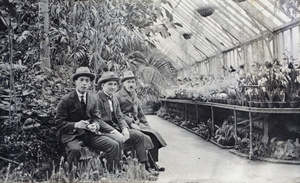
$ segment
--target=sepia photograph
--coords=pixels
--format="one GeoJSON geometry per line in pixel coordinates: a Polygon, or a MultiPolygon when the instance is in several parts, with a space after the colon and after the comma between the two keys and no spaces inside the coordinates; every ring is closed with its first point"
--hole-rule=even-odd
{"type": "Polygon", "coordinates": [[[300,183],[300,19],[300,0],[0,0],[0,183],[132,183],[145,182],[168,183],[300,183]]]}

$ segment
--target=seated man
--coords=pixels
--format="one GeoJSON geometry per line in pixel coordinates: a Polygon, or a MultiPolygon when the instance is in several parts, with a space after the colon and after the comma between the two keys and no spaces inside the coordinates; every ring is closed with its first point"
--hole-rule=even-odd
{"type": "Polygon", "coordinates": [[[121,113],[119,104],[117,99],[112,96],[118,88],[118,84],[119,78],[114,73],[110,72],[104,72],[101,78],[99,79],[98,84],[102,89],[96,94],[97,98],[98,108],[101,112],[101,116],[104,121],[108,124],[113,127],[125,136],[122,138],[115,138],[121,143],[125,142],[125,145],[132,145],[136,152],[138,160],[142,165],[142,169],[145,170],[153,175],[157,175],[159,173],[150,169],[148,162],[147,150],[153,148],[153,145],[150,138],[145,135],[139,131],[134,129],[130,129],[125,121],[123,114],[121,113]]]}
{"type": "Polygon", "coordinates": [[[121,111],[125,116],[126,122],[131,128],[140,130],[144,133],[150,137],[155,147],[150,150],[150,154],[152,157],[152,162],[150,159],[151,167],[159,171],[164,171],[165,169],[164,167],[160,167],[154,162],[158,162],[158,149],[167,145],[162,137],[159,132],[151,128],[145,116],[141,107],[140,102],[135,91],[136,85],[136,76],[130,71],[126,71],[128,72],[124,72],[124,75],[121,81],[123,85],[122,89],[116,92],[115,96],[118,100],[120,104],[121,111]]]}
{"type": "Polygon", "coordinates": [[[100,118],[100,114],[94,96],[87,91],[95,77],[87,67],[81,67],[76,70],[76,73],[72,75],[72,79],[77,89],[62,97],[57,107],[56,116],[56,123],[61,136],[62,143],[66,146],[67,152],[67,161],[69,165],[69,171],[71,171],[73,167],[78,165],[78,162],[81,156],[81,148],[85,146],[105,152],[107,155],[108,167],[109,171],[113,171],[115,167],[113,165],[117,166],[119,164],[121,157],[121,150],[118,142],[112,138],[95,132],[99,131],[106,133],[110,133],[115,131],[115,129],[106,123],[100,118]]]}

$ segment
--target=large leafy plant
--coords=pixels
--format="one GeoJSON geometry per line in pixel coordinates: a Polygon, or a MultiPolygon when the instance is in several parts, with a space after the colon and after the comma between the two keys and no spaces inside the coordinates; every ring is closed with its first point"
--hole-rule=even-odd
{"type": "Polygon", "coordinates": [[[137,1],[124,1],[116,3],[118,1],[49,1],[50,28],[48,33],[41,31],[43,17],[38,15],[39,3],[33,0],[21,1],[13,1],[3,0],[0,6],[0,54],[1,66],[0,79],[1,83],[0,90],[1,97],[0,108],[1,118],[0,129],[0,159],[0,171],[9,174],[14,168],[18,175],[14,181],[44,180],[53,167],[53,162],[61,155],[57,142],[54,123],[55,109],[59,99],[73,87],[69,79],[76,66],[89,66],[99,74],[103,68],[118,71],[127,64],[124,57],[134,50],[144,51],[150,48],[144,43],[143,34],[147,37],[143,29],[154,21],[153,12],[159,17],[162,15],[157,12],[164,11],[152,6],[151,2],[137,1]],[[51,68],[48,68],[48,76],[43,72],[45,69],[40,58],[41,53],[40,42],[44,37],[49,37],[51,68]],[[140,20],[139,14],[144,14],[140,20]]]}
{"type": "Polygon", "coordinates": [[[229,146],[234,145],[235,140],[234,139],[234,130],[233,125],[228,123],[228,120],[225,120],[222,125],[222,126],[217,129],[215,133],[214,140],[218,143],[225,146],[229,146]]]}
{"type": "Polygon", "coordinates": [[[112,1],[108,0],[100,1],[95,1],[51,1],[50,9],[51,15],[51,42],[53,49],[51,56],[56,64],[65,64],[72,63],[76,65],[87,65],[93,67],[95,71],[100,73],[104,68],[118,72],[126,67],[126,59],[129,54],[135,51],[139,51],[144,52],[149,50],[149,44],[154,46],[154,42],[150,37],[149,32],[144,30],[149,30],[154,34],[162,32],[162,29],[158,29],[153,25],[161,25],[166,32],[169,26],[174,25],[182,26],[179,24],[171,23],[173,19],[171,15],[167,10],[154,6],[153,1],[138,1],[134,0],[126,1],[112,1]],[[166,22],[162,23],[157,23],[161,18],[165,18],[166,22]]]}
{"type": "Polygon", "coordinates": [[[176,75],[176,70],[173,64],[167,59],[165,55],[159,53],[159,52],[155,51],[145,54],[137,51],[132,53],[128,57],[128,62],[127,64],[129,69],[134,70],[139,79],[139,88],[138,92],[141,97],[144,101],[144,102],[149,101],[158,101],[161,94],[164,94],[166,88],[171,87],[175,83],[174,79],[176,75]]]}

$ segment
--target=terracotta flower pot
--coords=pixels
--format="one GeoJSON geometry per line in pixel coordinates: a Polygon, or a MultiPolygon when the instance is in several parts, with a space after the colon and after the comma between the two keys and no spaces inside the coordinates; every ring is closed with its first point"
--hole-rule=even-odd
{"type": "Polygon", "coordinates": [[[227,99],[227,104],[232,105],[232,99],[227,99]]]}
{"type": "Polygon", "coordinates": [[[254,102],[254,107],[261,107],[260,104],[260,102],[254,102]]]}
{"type": "Polygon", "coordinates": [[[250,107],[254,107],[254,102],[252,101],[248,101],[248,106],[250,107]]]}
{"type": "Polygon", "coordinates": [[[276,103],[274,102],[268,102],[267,105],[268,103],[268,108],[275,108],[276,107],[276,103]]]}
{"type": "Polygon", "coordinates": [[[261,102],[260,105],[261,108],[268,108],[268,104],[265,102],[261,102]]]}
{"type": "Polygon", "coordinates": [[[238,100],[234,99],[232,101],[232,105],[238,105],[238,100]]]}
{"type": "Polygon", "coordinates": [[[286,102],[278,102],[279,109],[280,108],[285,108],[286,106],[286,102]]]}
{"type": "Polygon", "coordinates": [[[242,106],[244,104],[242,102],[244,101],[241,100],[237,100],[237,105],[242,106]]]}
{"type": "Polygon", "coordinates": [[[291,108],[295,108],[299,107],[299,103],[300,105],[299,101],[290,101],[289,104],[291,108]]]}

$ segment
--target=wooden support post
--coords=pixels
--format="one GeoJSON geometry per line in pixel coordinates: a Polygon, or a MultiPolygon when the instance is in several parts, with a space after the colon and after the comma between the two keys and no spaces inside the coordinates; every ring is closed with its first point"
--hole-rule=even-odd
{"type": "Polygon", "coordinates": [[[237,123],[236,110],[232,110],[234,111],[234,126],[235,140],[235,147],[237,144],[237,140],[236,142],[237,136],[237,123]]]}
{"type": "Polygon", "coordinates": [[[213,107],[211,105],[211,109],[212,121],[212,132],[214,135],[214,123],[215,125],[214,120],[214,114],[213,107]]]}
{"type": "Polygon", "coordinates": [[[253,155],[253,145],[252,130],[252,114],[253,113],[249,112],[249,125],[250,129],[249,136],[250,142],[250,146],[249,159],[252,160],[254,156],[253,155]]]}
{"type": "Polygon", "coordinates": [[[186,103],[184,104],[185,110],[185,121],[189,120],[188,119],[188,114],[187,110],[188,112],[187,108],[187,104],[186,103]]]}
{"type": "Polygon", "coordinates": [[[164,108],[167,114],[169,111],[167,107],[167,101],[163,101],[162,108],[164,108]]]}
{"type": "Polygon", "coordinates": [[[196,112],[196,120],[198,125],[199,123],[199,118],[198,120],[199,116],[198,110],[198,106],[199,105],[195,104],[196,112]]]}
{"type": "Polygon", "coordinates": [[[43,0],[39,2],[39,18],[44,21],[40,25],[41,32],[40,35],[41,39],[40,44],[41,51],[40,56],[40,58],[42,62],[42,68],[44,72],[47,76],[51,73],[49,72],[51,67],[50,60],[50,52],[49,35],[49,13],[48,0],[43,0]]]}
{"type": "Polygon", "coordinates": [[[268,143],[269,138],[268,133],[269,135],[269,119],[267,114],[266,116],[264,116],[263,126],[264,134],[262,141],[265,145],[268,143]]]}
{"type": "Polygon", "coordinates": [[[178,117],[179,115],[178,116],[179,113],[179,103],[176,103],[176,113],[178,117]]]}

